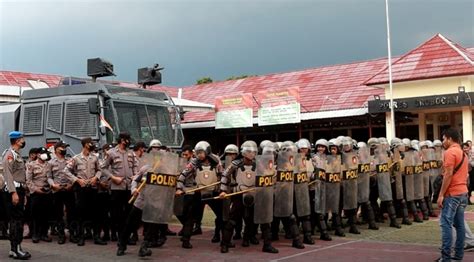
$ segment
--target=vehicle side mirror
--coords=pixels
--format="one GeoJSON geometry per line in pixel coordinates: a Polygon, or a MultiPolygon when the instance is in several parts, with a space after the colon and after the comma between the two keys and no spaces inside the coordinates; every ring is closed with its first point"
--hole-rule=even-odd
{"type": "Polygon", "coordinates": [[[89,109],[89,113],[92,114],[99,114],[99,102],[97,98],[90,98],[88,99],[89,109]]]}

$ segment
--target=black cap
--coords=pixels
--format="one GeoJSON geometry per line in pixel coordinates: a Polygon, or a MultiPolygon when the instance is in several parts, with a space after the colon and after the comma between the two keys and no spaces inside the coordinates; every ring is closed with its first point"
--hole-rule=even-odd
{"type": "Polygon", "coordinates": [[[105,144],[102,146],[102,150],[108,150],[113,148],[113,145],[111,144],[105,144]]]}
{"type": "Polygon", "coordinates": [[[58,149],[56,148],[61,147],[65,148],[69,146],[69,144],[68,144],[63,141],[59,141],[54,145],[54,149],[58,149]]]}
{"type": "Polygon", "coordinates": [[[46,149],[48,148],[43,147],[39,147],[41,148],[38,148],[38,153],[42,154],[44,153],[48,153],[50,152],[46,149]]]}
{"type": "Polygon", "coordinates": [[[133,150],[136,151],[140,149],[145,148],[145,149],[147,148],[146,144],[142,141],[137,142],[133,147],[133,150]]]}

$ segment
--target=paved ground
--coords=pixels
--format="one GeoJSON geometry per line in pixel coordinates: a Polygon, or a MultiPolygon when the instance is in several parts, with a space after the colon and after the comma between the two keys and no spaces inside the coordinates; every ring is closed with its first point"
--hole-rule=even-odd
{"type": "MultiPolygon", "coordinates": [[[[97,246],[88,241],[83,248],[70,243],[59,245],[54,242],[34,244],[29,240],[24,241],[23,247],[32,253],[34,261],[136,261],[140,260],[159,261],[255,261],[310,261],[314,260],[333,261],[401,261],[405,262],[414,261],[418,262],[425,261],[432,261],[439,256],[440,234],[438,220],[434,219],[423,223],[396,229],[388,227],[388,223],[380,224],[380,231],[366,230],[366,226],[359,226],[363,234],[359,235],[347,234],[346,238],[333,237],[333,241],[328,242],[316,240],[316,245],[308,246],[302,250],[292,249],[290,240],[283,239],[273,244],[280,250],[280,254],[269,254],[261,252],[261,245],[244,248],[240,246],[240,241],[236,241],[237,247],[226,254],[220,254],[219,245],[210,243],[212,230],[209,226],[204,228],[204,234],[192,237],[193,250],[186,250],[181,248],[177,237],[170,237],[167,243],[161,248],[152,249],[154,254],[146,259],[139,259],[137,255],[138,246],[131,246],[124,257],[115,256],[116,247],[114,243],[110,243],[106,246],[97,246]]],[[[9,248],[9,241],[0,240],[0,261],[8,261],[7,252],[9,248]]],[[[469,206],[466,217],[474,230],[474,206],[469,206]]],[[[474,252],[467,252],[464,261],[474,261],[474,252]]],[[[170,225],[173,230],[178,231],[180,227],[176,225],[170,225]]],[[[207,219],[212,221],[212,216],[207,219]]]]}
{"type": "MultiPolygon", "coordinates": [[[[29,240],[25,240],[23,247],[32,253],[34,261],[135,261],[139,260],[162,261],[287,261],[309,261],[317,259],[322,259],[326,261],[415,261],[432,261],[439,256],[438,244],[434,244],[430,241],[426,244],[399,243],[386,241],[388,236],[413,232],[418,235],[424,234],[427,222],[405,227],[399,230],[383,227],[378,231],[363,230],[362,235],[356,236],[348,234],[345,238],[334,237],[334,240],[329,242],[317,241],[315,246],[307,246],[302,250],[292,249],[290,240],[280,240],[274,244],[280,250],[280,254],[267,254],[261,252],[261,245],[244,248],[240,246],[240,242],[236,241],[237,247],[226,254],[220,254],[218,244],[210,243],[211,229],[207,227],[203,235],[193,237],[192,243],[195,247],[191,250],[185,250],[180,247],[180,243],[177,237],[170,237],[165,246],[153,250],[153,255],[146,259],[139,259],[137,255],[138,246],[130,246],[125,257],[115,257],[115,243],[110,243],[106,246],[93,245],[89,240],[83,248],[70,243],[61,246],[55,243],[44,243],[34,244],[29,240]]],[[[1,257],[0,261],[7,261],[8,240],[0,242],[1,257]]],[[[468,252],[465,257],[465,261],[474,261],[474,252],[468,252]]],[[[178,230],[178,226],[173,225],[171,229],[178,230]]],[[[430,238],[429,234],[426,238],[430,238]]]]}

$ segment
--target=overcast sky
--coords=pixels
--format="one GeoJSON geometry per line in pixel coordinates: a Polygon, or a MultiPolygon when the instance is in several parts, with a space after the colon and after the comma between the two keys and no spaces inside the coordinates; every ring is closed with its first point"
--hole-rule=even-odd
{"type": "MultiPolygon", "coordinates": [[[[215,80],[222,80],[232,75],[253,74],[260,75],[378,58],[387,56],[385,13],[385,0],[329,0],[325,1],[281,0],[187,0],[151,1],[61,0],[52,1],[0,0],[0,70],[7,70],[56,74],[68,76],[86,76],[86,58],[103,57],[114,63],[117,80],[136,82],[136,69],[158,63],[166,68],[163,72],[163,85],[184,86],[194,84],[197,78],[209,76],[215,80]]],[[[402,55],[438,33],[466,47],[474,47],[474,0],[390,0],[390,18],[393,55],[402,55]]]]}

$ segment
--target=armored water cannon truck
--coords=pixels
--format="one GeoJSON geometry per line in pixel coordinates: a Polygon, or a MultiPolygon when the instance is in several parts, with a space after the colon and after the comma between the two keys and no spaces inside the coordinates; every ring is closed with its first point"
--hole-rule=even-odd
{"type": "Polygon", "coordinates": [[[168,94],[164,92],[146,90],[141,88],[128,88],[102,82],[95,82],[95,77],[113,74],[109,65],[104,72],[96,65],[93,77],[93,81],[72,85],[64,85],[58,87],[24,91],[21,97],[20,103],[0,106],[0,121],[3,134],[0,147],[2,151],[11,146],[7,135],[9,131],[18,130],[23,131],[26,141],[26,146],[22,151],[22,155],[26,156],[31,148],[43,146],[49,147],[61,140],[70,145],[67,153],[71,155],[79,153],[82,147],[80,142],[82,138],[90,137],[100,145],[116,142],[117,137],[120,132],[129,132],[132,138],[132,143],[141,140],[148,144],[153,139],[159,139],[163,145],[173,148],[178,148],[182,146],[183,138],[180,122],[180,111],[168,94]]]}

